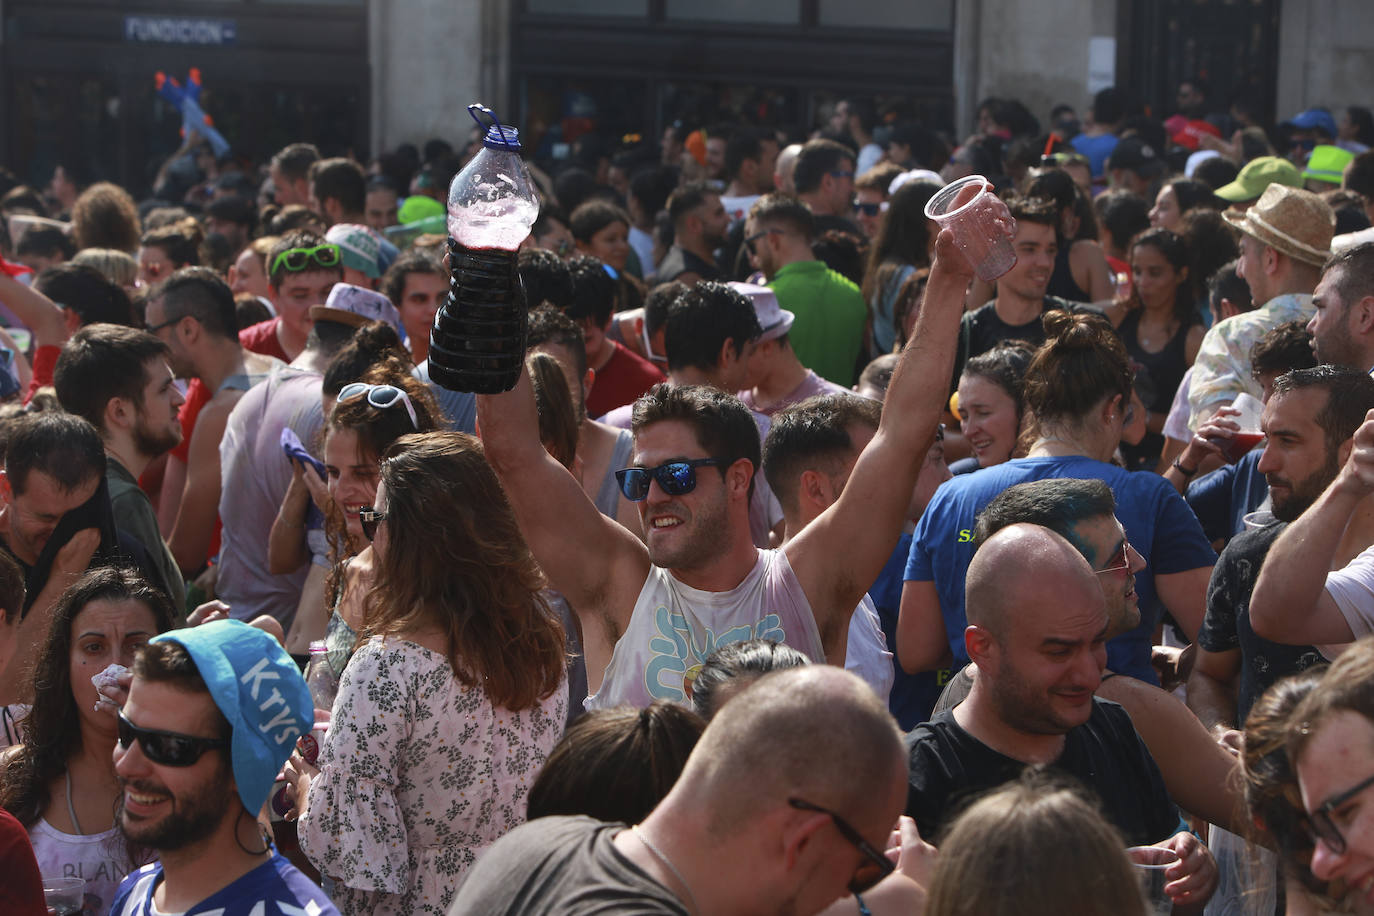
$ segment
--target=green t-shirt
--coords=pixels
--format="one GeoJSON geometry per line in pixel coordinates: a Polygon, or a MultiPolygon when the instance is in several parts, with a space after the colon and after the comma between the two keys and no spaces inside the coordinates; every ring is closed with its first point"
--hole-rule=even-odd
{"type": "Polygon", "coordinates": [[[852,386],[868,316],[868,309],[860,290],[855,284],[820,261],[793,262],[779,269],[768,285],[776,294],[780,307],[795,314],[795,322],[788,333],[791,345],[801,363],[829,381],[847,387],[852,386]]]}

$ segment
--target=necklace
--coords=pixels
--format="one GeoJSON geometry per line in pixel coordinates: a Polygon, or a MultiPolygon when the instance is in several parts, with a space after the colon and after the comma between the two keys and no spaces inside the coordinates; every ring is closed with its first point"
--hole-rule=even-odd
{"type": "Polygon", "coordinates": [[[637,824],[632,829],[633,833],[648,850],[675,876],[686,892],[690,903],[690,910],[693,914],[701,911],[690,886],[682,874],[669,858],[652,843],[643,833],[637,824]]]}

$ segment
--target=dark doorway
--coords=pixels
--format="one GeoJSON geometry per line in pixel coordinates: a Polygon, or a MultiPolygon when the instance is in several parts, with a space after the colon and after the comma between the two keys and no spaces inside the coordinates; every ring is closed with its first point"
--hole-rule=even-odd
{"type": "Polygon", "coordinates": [[[1119,0],[1118,17],[1120,36],[1119,85],[1130,88],[1162,119],[1176,111],[1175,95],[1180,82],[1198,77],[1209,83],[1209,110],[1224,113],[1234,98],[1242,93],[1249,96],[1265,123],[1274,123],[1278,61],[1279,0],[1119,0]]]}

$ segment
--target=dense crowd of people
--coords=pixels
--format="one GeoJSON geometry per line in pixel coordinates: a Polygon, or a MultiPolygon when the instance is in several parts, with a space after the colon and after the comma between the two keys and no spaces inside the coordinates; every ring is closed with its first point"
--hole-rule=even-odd
{"type": "Polygon", "coordinates": [[[1191,79],[1164,120],[1115,87],[1050,113],[1050,131],[1018,101],[987,98],[963,141],[855,96],[805,130],[730,119],[643,136],[527,138],[540,213],[516,255],[527,347],[515,387],[497,395],[448,390],[430,376],[431,331],[455,284],[445,220],[448,183],[482,148],[481,136],[397,148],[362,163],[295,142],[264,161],[213,151],[194,130],[144,189],[95,180],[65,162],[40,189],[0,171],[0,910],[18,914],[868,914],[1374,913],[1374,347],[1374,120],[1366,109],[1311,109],[1267,128],[1243,96],[1223,110],[1191,79]],[[1016,262],[993,281],[927,210],[944,186],[974,174],[955,207],[978,199],[1016,262]]]}

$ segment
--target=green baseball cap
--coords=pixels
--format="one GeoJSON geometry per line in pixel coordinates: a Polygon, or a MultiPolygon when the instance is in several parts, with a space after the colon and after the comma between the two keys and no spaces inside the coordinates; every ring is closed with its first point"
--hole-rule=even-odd
{"type": "Polygon", "coordinates": [[[1233,203],[1241,203],[1257,200],[1272,183],[1300,189],[1303,185],[1302,176],[1295,165],[1283,158],[1272,156],[1254,158],[1242,168],[1234,181],[1214,191],[1216,196],[1233,203]]]}
{"type": "Polygon", "coordinates": [[[1302,174],[1303,178],[1318,180],[1338,186],[1341,184],[1345,167],[1353,160],[1354,156],[1352,152],[1333,145],[1317,145],[1313,149],[1306,168],[1302,174]]]}
{"type": "Polygon", "coordinates": [[[424,195],[412,195],[406,199],[399,209],[398,214],[399,223],[403,225],[421,220],[433,216],[446,214],[446,208],[439,201],[424,195]]]}

